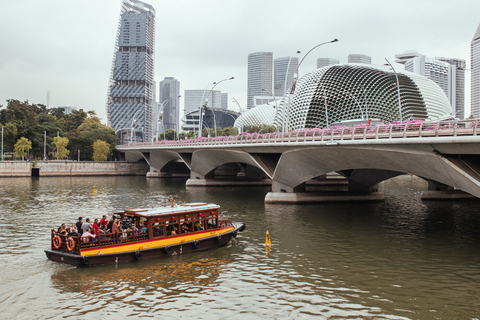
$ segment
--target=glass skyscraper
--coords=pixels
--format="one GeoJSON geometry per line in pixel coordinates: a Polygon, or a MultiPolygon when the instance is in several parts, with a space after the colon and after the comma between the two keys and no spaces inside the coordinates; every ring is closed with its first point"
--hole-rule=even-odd
{"type": "Polygon", "coordinates": [[[248,68],[247,91],[247,109],[253,108],[257,104],[255,101],[255,96],[264,96],[273,95],[272,91],[273,83],[273,52],[256,52],[248,55],[248,68]]]}
{"type": "Polygon", "coordinates": [[[107,101],[107,113],[108,123],[115,131],[120,139],[120,143],[151,141],[154,131],[153,125],[154,93],[155,88],[154,79],[154,54],[155,32],[155,11],[152,6],[144,2],[136,0],[123,0],[121,10],[118,28],[107,101]]]}

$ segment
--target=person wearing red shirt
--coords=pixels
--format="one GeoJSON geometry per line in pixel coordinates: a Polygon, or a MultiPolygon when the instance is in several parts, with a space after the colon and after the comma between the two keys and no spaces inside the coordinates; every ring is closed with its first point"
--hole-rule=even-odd
{"type": "Polygon", "coordinates": [[[92,227],[92,234],[97,235],[98,233],[99,228],[98,223],[98,219],[95,219],[93,224],[92,227]]]}
{"type": "Polygon", "coordinates": [[[105,228],[107,224],[106,217],[106,215],[103,215],[102,219],[100,221],[100,228],[105,228]]]}

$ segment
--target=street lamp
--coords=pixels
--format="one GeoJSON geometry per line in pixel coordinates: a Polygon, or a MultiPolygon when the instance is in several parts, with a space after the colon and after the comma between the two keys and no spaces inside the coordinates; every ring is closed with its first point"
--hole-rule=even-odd
{"type": "MultiPolygon", "coordinates": [[[[135,122],[136,122],[136,118],[139,112],[143,110],[140,108],[134,115],[132,122],[131,133],[131,143],[133,139],[134,130],[135,122]]],[[[136,141],[136,135],[135,137],[135,143],[136,141]]]]}
{"type": "Polygon", "coordinates": [[[177,130],[177,123],[176,118],[174,114],[169,114],[170,117],[171,115],[174,119],[175,122],[174,125],[175,130],[174,128],[177,138],[176,140],[179,140],[179,136],[177,130]]]}
{"type": "MultiPolygon", "coordinates": [[[[160,115],[163,110],[171,99],[170,98],[165,100],[159,105],[156,123],[156,132],[155,136],[157,137],[158,140],[159,132],[159,125],[160,115]]],[[[154,136],[153,138],[152,136],[152,144],[153,142],[154,136]]]]}
{"type": "Polygon", "coordinates": [[[362,119],[364,120],[365,118],[363,112],[363,110],[362,110],[360,105],[355,97],[347,91],[345,90],[341,92],[341,93],[349,95],[352,99],[353,98],[359,109],[361,113],[362,119]]]}
{"type": "Polygon", "coordinates": [[[400,97],[400,91],[398,75],[396,71],[389,61],[385,58],[385,59],[390,66],[394,72],[396,77],[397,87],[398,100],[399,112],[400,123],[404,122],[402,120],[401,104],[400,97]]]}
{"type": "Polygon", "coordinates": [[[244,120],[242,116],[242,109],[238,101],[234,98],[233,97],[233,101],[238,105],[240,114],[241,122],[241,132],[239,133],[243,133],[243,120],[244,120]]]}
{"type": "Polygon", "coordinates": [[[205,97],[206,88],[205,90],[202,97],[202,102],[204,102],[204,103],[200,108],[200,123],[199,134],[201,137],[202,132],[203,118],[203,111],[202,109],[206,110],[208,102],[208,98],[211,93],[216,86],[222,82],[229,80],[233,80],[234,78],[235,77],[230,77],[217,82],[214,82],[212,87],[206,96],[205,97]]]}
{"type": "Polygon", "coordinates": [[[329,128],[328,114],[327,105],[327,100],[326,96],[325,89],[322,83],[319,82],[319,84],[321,87],[323,91],[324,100],[325,108],[326,127],[327,128],[329,128]]]}
{"type": "MultiPolygon", "coordinates": [[[[298,77],[298,71],[300,66],[308,54],[316,48],[325,44],[331,43],[338,42],[338,39],[334,38],[336,39],[327,42],[321,43],[315,46],[306,53],[298,65],[294,74],[294,78],[293,83],[291,90],[291,94],[293,94],[295,89],[296,83],[296,81],[298,77]]],[[[299,54],[299,51],[298,52],[299,54]]]]}

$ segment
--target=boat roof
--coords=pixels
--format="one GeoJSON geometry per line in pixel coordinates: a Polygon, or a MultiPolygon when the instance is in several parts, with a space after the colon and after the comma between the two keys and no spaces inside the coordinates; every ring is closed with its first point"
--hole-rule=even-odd
{"type": "Polygon", "coordinates": [[[177,204],[173,206],[158,207],[150,208],[141,208],[125,210],[124,212],[127,214],[134,214],[137,216],[145,217],[149,217],[163,215],[168,215],[182,213],[188,213],[209,210],[215,210],[221,207],[217,204],[198,202],[193,203],[177,204]]]}

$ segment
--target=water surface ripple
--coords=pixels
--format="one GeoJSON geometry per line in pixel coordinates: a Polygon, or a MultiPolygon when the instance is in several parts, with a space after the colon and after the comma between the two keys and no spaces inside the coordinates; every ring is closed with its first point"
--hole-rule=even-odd
{"type": "Polygon", "coordinates": [[[120,319],[124,318],[179,319],[366,319],[480,319],[480,224],[479,201],[435,202],[421,202],[420,195],[426,184],[416,177],[404,176],[384,183],[380,187],[386,196],[385,202],[373,204],[352,204],[278,205],[264,204],[263,199],[269,188],[185,188],[185,180],[148,179],[144,177],[32,178],[1,178],[0,183],[0,269],[0,305],[3,319],[120,319]],[[79,217],[99,218],[102,214],[134,207],[168,204],[172,196],[179,202],[202,201],[219,203],[232,220],[245,222],[248,228],[226,247],[158,260],[89,268],[75,268],[48,261],[42,251],[50,246],[49,230],[64,222],[71,225],[79,217]],[[266,230],[271,234],[272,246],[269,250],[264,245],[266,230]]]}

